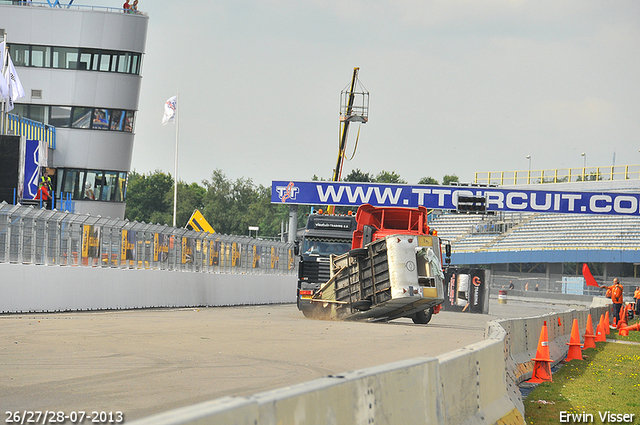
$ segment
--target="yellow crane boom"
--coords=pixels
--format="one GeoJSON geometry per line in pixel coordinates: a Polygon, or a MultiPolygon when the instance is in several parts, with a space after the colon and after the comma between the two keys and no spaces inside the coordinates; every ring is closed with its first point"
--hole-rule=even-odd
{"type": "Polygon", "coordinates": [[[195,209],[186,226],[190,226],[192,230],[197,231],[202,231],[210,233],[215,233],[215,231],[212,227],[207,221],[202,214],[198,209],[195,209]]]}

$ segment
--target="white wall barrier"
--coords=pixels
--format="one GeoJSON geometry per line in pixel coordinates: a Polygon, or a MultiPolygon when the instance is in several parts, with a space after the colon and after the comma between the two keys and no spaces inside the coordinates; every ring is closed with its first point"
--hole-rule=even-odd
{"type": "Polygon", "coordinates": [[[573,319],[579,319],[580,335],[584,334],[588,314],[591,314],[595,326],[609,306],[604,305],[581,310],[528,318],[503,320],[487,323],[486,340],[434,358],[418,358],[324,378],[293,386],[261,393],[248,397],[227,397],[171,411],[132,422],[132,425],[188,425],[223,424],[280,425],[321,424],[344,425],[385,424],[393,425],[418,424],[456,425],[463,424],[524,424],[524,407],[518,386],[520,382],[530,378],[542,326],[547,321],[551,357],[555,364],[566,357],[573,319]]]}
{"type": "Polygon", "coordinates": [[[215,306],[287,303],[295,302],[297,276],[293,275],[262,274],[229,274],[184,272],[160,270],[128,269],[91,267],[46,266],[0,263],[0,313],[42,312],[171,307],[215,306]]]}

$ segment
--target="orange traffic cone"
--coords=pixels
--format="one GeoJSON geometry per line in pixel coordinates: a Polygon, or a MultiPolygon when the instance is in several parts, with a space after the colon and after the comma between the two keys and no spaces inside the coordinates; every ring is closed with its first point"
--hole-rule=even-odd
{"type": "Polygon", "coordinates": [[[626,323],[628,320],[629,314],[629,310],[633,310],[633,306],[629,304],[626,304],[623,309],[622,308],[621,315],[624,316],[620,319],[622,320],[626,323]]]}
{"type": "Polygon", "coordinates": [[[578,320],[574,319],[571,333],[570,342],[566,344],[569,345],[568,355],[567,353],[566,361],[570,361],[575,359],[579,360],[583,360],[582,355],[579,332],[578,320]]]}
{"type": "Polygon", "coordinates": [[[639,322],[634,325],[623,328],[623,330],[627,331],[640,331],[640,322],[639,322]]]}
{"type": "Polygon", "coordinates": [[[539,383],[547,381],[552,382],[551,365],[552,360],[551,360],[549,351],[548,342],[547,322],[545,320],[542,328],[537,349],[536,356],[531,359],[535,362],[531,379],[526,382],[535,383],[539,383]]]}
{"type": "Polygon", "coordinates": [[[627,319],[627,305],[623,303],[619,312],[619,320],[623,320],[626,321],[627,319]]]}
{"type": "Polygon", "coordinates": [[[605,314],[604,318],[606,326],[603,326],[603,329],[605,333],[605,335],[609,335],[610,333],[610,320],[609,311],[606,311],[605,314]]]}
{"type": "Polygon", "coordinates": [[[627,318],[627,308],[625,305],[622,309],[621,307],[620,316],[621,316],[616,327],[619,330],[624,327],[628,326],[627,323],[626,316],[627,318]]]}
{"type": "MultiPolygon", "coordinates": [[[[605,332],[605,322],[604,315],[601,314],[600,319],[598,326],[602,328],[602,332],[605,332]]],[[[608,325],[610,324],[606,323],[606,327],[610,326],[608,325]]],[[[597,332],[597,329],[596,330],[597,332]]]]}
{"type": "Polygon", "coordinates": [[[588,316],[586,328],[584,336],[584,349],[589,348],[596,348],[596,345],[594,339],[595,337],[593,329],[592,319],[590,313],[588,316]]]}
{"type": "Polygon", "coordinates": [[[622,318],[618,321],[617,327],[618,331],[618,335],[623,336],[628,336],[628,331],[624,330],[628,325],[625,319],[624,321],[623,318],[626,318],[626,306],[622,308],[620,314],[622,318]]]}
{"type": "Polygon", "coordinates": [[[606,335],[604,329],[608,328],[608,324],[605,325],[603,316],[601,315],[600,323],[598,325],[596,331],[595,342],[601,342],[606,341],[606,335]]]}

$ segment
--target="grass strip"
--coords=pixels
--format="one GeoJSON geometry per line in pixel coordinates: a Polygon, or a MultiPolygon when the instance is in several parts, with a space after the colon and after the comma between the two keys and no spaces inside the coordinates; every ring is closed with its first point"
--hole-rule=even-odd
{"type": "MultiPolygon", "coordinates": [[[[527,424],[589,423],[596,424],[621,423],[640,424],[640,345],[614,342],[597,342],[595,348],[583,350],[583,360],[574,360],[564,363],[553,375],[553,382],[540,383],[524,400],[525,410],[525,417],[527,424]]],[[[617,335],[616,329],[606,338],[621,341],[640,343],[640,332],[631,331],[627,337],[617,335]]],[[[639,322],[635,319],[630,325],[639,322]]]]}

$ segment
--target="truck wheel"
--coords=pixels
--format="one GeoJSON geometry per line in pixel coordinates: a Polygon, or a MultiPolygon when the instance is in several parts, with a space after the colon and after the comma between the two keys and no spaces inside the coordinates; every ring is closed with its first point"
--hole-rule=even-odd
{"type": "Polygon", "coordinates": [[[370,309],[373,303],[369,300],[360,300],[352,303],[352,307],[357,310],[360,311],[366,311],[370,309]]]}
{"type": "Polygon", "coordinates": [[[316,303],[312,303],[312,305],[305,308],[301,310],[303,314],[306,318],[320,320],[328,318],[328,313],[320,304],[316,303]]]}
{"type": "Polygon", "coordinates": [[[412,315],[412,319],[415,324],[428,324],[431,319],[433,312],[433,308],[429,308],[422,311],[417,312],[412,315]]]}
{"type": "Polygon", "coordinates": [[[306,318],[317,318],[318,314],[315,308],[311,308],[313,309],[303,309],[301,310],[303,314],[306,318]]]}
{"type": "Polygon", "coordinates": [[[368,254],[368,249],[364,248],[356,248],[349,251],[348,254],[349,257],[366,257],[368,254]]]}

